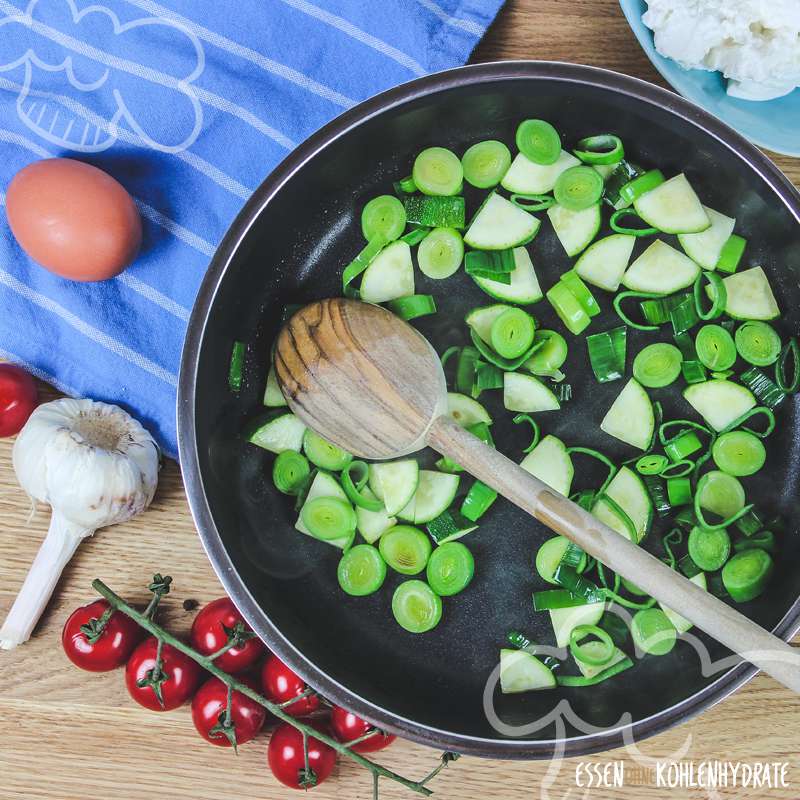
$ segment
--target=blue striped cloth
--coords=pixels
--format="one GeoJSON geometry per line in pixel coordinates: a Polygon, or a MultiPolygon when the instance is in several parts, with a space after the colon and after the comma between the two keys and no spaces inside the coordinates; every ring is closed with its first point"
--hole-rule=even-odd
{"type": "Polygon", "coordinates": [[[464,63],[502,4],[500,0],[179,0],[0,0],[0,134],[2,189],[19,169],[37,159],[60,156],[81,158],[113,174],[134,195],[144,222],[144,242],[138,261],[119,277],[101,284],[76,284],[56,277],[34,264],[17,245],[2,214],[0,269],[0,358],[16,361],[66,393],[120,403],[151,429],[167,454],[176,455],[175,398],[180,352],[191,305],[215,246],[251,191],[294,146],[343,110],[384,89],[424,74],[464,63]]]}

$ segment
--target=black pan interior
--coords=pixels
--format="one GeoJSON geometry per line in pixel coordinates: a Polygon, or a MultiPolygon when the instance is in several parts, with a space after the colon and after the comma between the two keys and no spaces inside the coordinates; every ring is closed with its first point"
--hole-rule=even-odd
{"type": "MultiPolygon", "coordinates": [[[[445,600],[443,622],[431,633],[416,637],[398,628],[390,612],[390,596],[399,576],[390,576],[383,590],[369,598],[347,598],[338,587],[335,576],[338,551],[295,532],[293,504],[271,487],[271,455],[244,443],[239,433],[260,407],[270,348],[284,305],[341,294],[340,270],[363,246],[358,219],[363,204],[409,172],[415,152],[429,145],[445,145],[460,154],[471,142],[498,137],[513,147],[515,125],[526,116],[550,119],[568,143],[591,133],[613,131],[622,136],[630,159],[661,168],[668,176],[684,170],[706,204],[737,218],[737,231],[748,238],[747,264],[766,268],[784,314],[782,329],[796,331],[800,322],[800,243],[797,222],[764,181],[720,142],[667,111],[611,90],[555,80],[487,82],[421,97],[367,121],[327,147],[294,175],[257,219],[239,247],[218,290],[203,336],[196,385],[196,426],[200,468],[209,506],[228,554],[249,592],[289,645],[334,682],[393,717],[458,736],[503,739],[487,722],[480,699],[507,630],[517,627],[535,640],[553,643],[547,615],[531,612],[531,591],[542,587],[532,567],[537,546],[550,532],[505,502],[498,502],[481,527],[466,540],[476,556],[476,580],[461,596],[445,600]],[[246,387],[239,397],[232,397],[225,382],[232,340],[247,341],[246,387]]],[[[626,711],[634,721],[652,717],[702,691],[714,678],[701,676],[697,654],[681,641],[669,657],[648,657],[622,676],[590,690],[573,689],[496,698],[498,711],[507,723],[521,725],[543,716],[565,697],[583,720],[597,727],[614,726],[626,711]]],[[[769,440],[767,466],[757,478],[744,479],[749,497],[786,517],[777,574],[766,596],[741,608],[766,628],[776,627],[800,594],[797,498],[800,457],[796,399],[779,411],[779,432],[769,440]]],[[[565,370],[576,397],[562,412],[541,415],[542,429],[571,443],[600,448],[618,462],[633,452],[599,431],[599,422],[623,383],[597,384],[589,370],[584,342],[573,337],[565,370]]],[[[467,342],[462,317],[469,308],[491,302],[465,275],[439,284],[417,273],[417,291],[434,293],[441,312],[418,326],[438,347],[467,342]]],[[[547,223],[529,248],[544,290],[571,264],[547,223]]],[[[493,430],[499,449],[518,461],[526,434],[514,428],[497,392],[483,396],[496,421],[493,430]]],[[[657,390],[668,417],[692,415],[676,390],[657,390]]],[[[618,325],[608,295],[598,291],[605,313],[593,322],[591,332],[618,325]]],[[[552,310],[544,300],[531,309],[543,327],[557,324],[552,310]]],[[[598,482],[599,475],[577,461],[575,488],[598,482]]],[[[651,337],[630,330],[627,363],[651,337]]],[[[663,526],[657,524],[646,545],[658,552],[663,526]]],[[[714,659],[726,652],[712,640],[701,635],[714,659]]],[[[467,191],[468,217],[484,193],[467,191]]],[[[547,739],[556,735],[552,724],[526,738],[547,739]]],[[[585,733],[567,722],[567,737],[585,733]]]]}

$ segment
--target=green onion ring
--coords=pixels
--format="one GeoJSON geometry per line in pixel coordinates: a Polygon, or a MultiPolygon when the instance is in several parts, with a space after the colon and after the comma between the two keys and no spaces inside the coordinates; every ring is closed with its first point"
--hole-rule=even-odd
{"type": "Polygon", "coordinates": [[[776,383],[780,389],[789,394],[796,393],[800,388],[800,346],[796,337],[792,337],[785,345],[776,364],[775,372],[776,378],[776,383]],[[787,375],[787,366],[791,358],[791,381],[787,375]]]}
{"type": "Polygon", "coordinates": [[[686,459],[673,463],[663,469],[659,474],[659,476],[667,480],[674,478],[680,478],[688,475],[695,469],[695,463],[687,459],[686,459]]]}
{"type": "Polygon", "coordinates": [[[525,422],[529,423],[532,427],[533,433],[533,438],[531,442],[523,451],[524,453],[528,453],[534,449],[539,442],[540,438],[540,429],[538,424],[535,419],[528,414],[524,413],[519,413],[513,417],[512,423],[519,424],[525,422]]]}
{"type": "Polygon", "coordinates": [[[643,475],[660,475],[663,469],[667,467],[669,462],[666,456],[659,454],[651,454],[640,457],[636,462],[636,471],[643,475]]]}
{"type": "Polygon", "coordinates": [[[727,300],[727,291],[722,279],[717,273],[704,270],[701,270],[694,283],[693,292],[695,307],[698,316],[701,320],[706,321],[715,319],[722,315],[725,309],[727,300]],[[714,298],[711,306],[708,310],[704,309],[703,291],[704,279],[714,288],[711,294],[714,298]]]}
{"type": "Polygon", "coordinates": [[[595,625],[582,624],[575,627],[570,633],[569,648],[572,655],[578,661],[595,666],[601,666],[608,663],[615,653],[615,645],[609,634],[601,628],[595,625]],[[596,637],[592,640],[600,643],[604,646],[597,655],[591,650],[587,650],[586,646],[581,644],[581,640],[589,637],[596,637]]]}
{"type": "Polygon", "coordinates": [[[549,195],[541,194],[523,194],[517,193],[511,195],[509,199],[516,206],[524,210],[532,212],[545,210],[556,204],[555,198],[549,195]]]}
{"type": "Polygon", "coordinates": [[[597,164],[602,165],[615,164],[624,158],[624,148],[621,138],[613,134],[600,134],[587,137],[579,140],[573,152],[578,159],[587,164],[597,164]]]}
{"type": "Polygon", "coordinates": [[[659,326],[655,325],[642,324],[635,322],[628,317],[621,307],[622,301],[632,297],[636,298],[653,299],[664,297],[664,295],[651,293],[632,291],[624,291],[619,293],[614,297],[613,304],[614,310],[624,323],[635,329],[645,331],[654,331],[659,329],[659,326]]]}
{"type": "Polygon", "coordinates": [[[775,429],[776,423],[774,412],[770,409],[764,406],[758,406],[751,409],[728,425],[721,433],[724,433],[737,428],[741,428],[761,438],[765,438],[771,434],[775,429]],[[767,417],[767,425],[764,431],[753,430],[751,427],[746,427],[742,424],[754,416],[763,416],[767,417]]]}
{"type": "Polygon", "coordinates": [[[658,229],[651,227],[640,227],[638,228],[630,227],[620,224],[619,220],[629,217],[641,220],[640,215],[633,209],[630,207],[616,210],[612,215],[609,221],[609,225],[616,233],[638,237],[643,237],[653,235],[658,233],[658,229]]]}
{"type": "Polygon", "coordinates": [[[368,480],[368,466],[364,461],[354,460],[341,472],[341,479],[342,487],[349,500],[357,506],[366,510],[376,512],[382,510],[384,504],[379,500],[363,496],[362,491],[368,480]],[[353,476],[353,470],[358,471],[354,480],[353,476]]]}

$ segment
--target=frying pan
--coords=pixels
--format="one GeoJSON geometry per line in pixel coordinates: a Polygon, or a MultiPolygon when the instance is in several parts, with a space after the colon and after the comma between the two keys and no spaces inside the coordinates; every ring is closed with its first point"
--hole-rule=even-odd
{"type": "MultiPolygon", "coordinates": [[[[646,657],[620,676],[594,687],[493,697],[497,715],[510,726],[548,720],[524,737],[497,731],[484,714],[483,693],[508,630],[518,629],[540,642],[552,642],[548,615],[532,613],[531,590],[541,587],[532,567],[537,547],[551,532],[504,502],[498,502],[467,541],[476,558],[476,579],[462,595],[445,600],[442,623],[421,637],[403,631],[393,620],[389,601],[399,576],[390,576],[382,591],[364,599],[343,595],[336,581],[337,550],[295,532],[293,504],[271,487],[271,455],[246,443],[240,433],[261,407],[270,350],[285,305],[341,294],[341,270],[363,246],[358,216],[365,202],[408,174],[415,154],[424,147],[443,144],[458,153],[482,138],[499,138],[512,145],[517,122],[530,116],[551,120],[567,142],[607,130],[622,136],[630,159],[674,174],[684,170],[706,204],[737,218],[737,231],[748,239],[747,263],[765,267],[784,315],[782,324],[797,332],[800,322],[800,194],[764,155],[725,125],[678,96],[635,79],[595,68],[548,62],[509,62],[466,67],[423,78],[376,96],[333,121],[297,149],[256,190],[218,248],[195,303],[183,354],[178,405],[180,456],[188,498],[202,542],[222,584],[257,633],[280,658],[326,696],[389,731],[426,744],[474,755],[514,758],[549,757],[557,747],[568,755],[589,753],[652,735],[717,703],[753,676],[755,670],[744,662],[705,675],[695,649],[684,640],[666,657],[646,657]],[[232,342],[248,342],[243,391],[234,397],[226,385],[232,342]]],[[[780,432],[770,439],[766,469],[745,481],[748,497],[785,518],[775,576],[764,596],[740,607],[761,624],[788,640],[800,627],[799,522],[800,442],[797,399],[792,397],[780,408],[780,432]]],[[[619,462],[633,453],[598,429],[622,383],[596,384],[582,341],[573,337],[565,369],[576,397],[564,411],[540,416],[544,431],[574,444],[596,447],[619,462]]],[[[439,349],[466,341],[463,315],[468,309],[491,301],[465,277],[437,283],[417,274],[417,291],[435,294],[441,312],[417,325],[439,349]]],[[[544,289],[571,265],[547,224],[529,248],[544,289]]],[[[492,431],[500,449],[518,459],[525,442],[495,393],[486,402],[496,421],[492,431]]],[[[658,391],[668,419],[692,414],[676,389],[658,391]]],[[[576,467],[576,485],[597,485],[602,478],[582,461],[576,467]]],[[[620,324],[603,293],[604,314],[591,327],[596,332],[620,324]]],[[[713,661],[730,654],[709,637],[696,632],[713,661]]],[[[558,324],[545,300],[532,309],[544,327],[558,324]]],[[[651,338],[629,331],[629,360],[651,338]]],[[[481,195],[467,190],[468,216],[481,195]]],[[[663,525],[644,544],[657,549],[663,525]]]]}

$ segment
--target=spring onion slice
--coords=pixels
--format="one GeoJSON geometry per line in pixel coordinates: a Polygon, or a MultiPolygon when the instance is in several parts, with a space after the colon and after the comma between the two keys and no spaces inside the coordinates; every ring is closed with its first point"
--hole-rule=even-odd
{"type": "Polygon", "coordinates": [[[570,633],[569,646],[570,651],[574,658],[584,663],[596,666],[601,666],[608,663],[614,655],[616,648],[610,635],[604,630],[595,625],[582,624],[575,627],[570,633]],[[581,642],[588,639],[603,646],[599,648],[588,648],[581,642]]]}
{"type": "Polygon", "coordinates": [[[357,506],[366,510],[376,512],[383,508],[383,503],[373,497],[365,496],[362,491],[368,480],[368,465],[363,461],[355,460],[342,470],[341,477],[342,488],[350,501],[357,506]]]}
{"type": "Polygon", "coordinates": [[[735,523],[738,530],[747,537],[751,536],[764,528],[766,523],[760,512],[753,507],[748,513],[744,515],[735,523]]]}
{"type": "Polygon", "coordinates": [[[672,463],[661,471],[660,477],[667,480],[674,478],[681,478],[691,474],[695,468],[695,463],[686,459],[672,463]]]}
{"type": "Polygon", "coordinates": [[[694,282],[693,295],[696,313],[700,320],[707,321],[715,319],[723,314],[726,306],[727,298],[727,291],[722,278],[714,272],[702,270],[694,282]],[[705,298],[704,283],[705,279],[713,289],[711,295],[714,299],[712,305],[706,310],[705,305],[705,298]]]}
{"type": "Polygon", "coordinates": [[[701,476],[698,482],[694,498],[694,512],[700,527],[710,530],[720,530],[728,527],[753,508],[753,504],[744,504],[744,493],[738,480],[734,477],[719,471],[711,471],[701,476]],[[709,521],[704,514],[705,507],[722,518],[720,522],[714,523],[709,521]]]}
{"type": "Polygon", "coordinates": [[[784,345],[775,367],[775,381],[779,388],[788,394],[793,394],[800,390],[800,345],[794,336],[784,345]]]}
{"type": "Polygon", "coordinates": [[[605,187],[604,200],[615,209],[621,208],[624,204],[619,195],[620,189],[625,185],[638,176],[645,174],[643,169],[623,159],[613,170],[605,182],[605,187]]]}
{"type": "Polygon", "coordinates": [[[678,348],[668,343],[658,342],[649,345],[642,349],[636,356],[633,363],[633,376],[639,383],[648,388],[659,388],[667,386],[673,383],[681,372],[682,354],[678,348]]]}
{"type": "Polygon", "coordinates": [[[462,349],[459,345],[455,345],[447,348],[444,352],[440,357],[440,361],[443,371],[447,369],[447,365],[452,358],[460,353],[462,349]]]}
{"type": "Polygon", "coordinates": [[[550,377],[554,380],[564,379],[559,369],[564,363],[568,354],[568,345],[563,336],[557,332],[549,329],[536,329],[534,342],[541,345],[523,366],[535,375],[550,377]]]}
{"type": "Polygon", "coordinates": [[[414,162],[412,170],[412,178],[417,188],[426,195],[439,196],[450,196],[458,194],[461,190],[463,181],[463,168],[460,160],[452,151],[442,147],[429,147],[419,153],[414,162]]]}
{"type": "Polygon", "coordinates": [[[580,211],[588,208],[599,201],[603,193],[603,179],[597,171],[589,166],[575,166],[567,169],[558,176],[553,191],[556,202],[565,209],[572,211],[580,211]]]}
{"type": "Polygon", "coordinates": [[[539,442],[540,438],[540,427],[534,418],[528,414],[524,413],[519,413],[513,417],[512,421],[514,424],[527,423],[531,425],[533,433],[533,437],[531,442],[523,451],[525,454],[531,452],[539,442]]]}
{"type": "Polygon", "coordinates": [[[703,383],[707,378],[706,367],[698,360],[685,360],[681,366],[682,373],[684,378],[688,384],[703,383]]]}
{"type": "Polygon", "coordinates": [[[574,567],[563,564],[559,564],[553,575],[553,580],[562,587],[574,595],[584,599],[587,603],[598,601],[589,599],[604,595],[604,593],[595,583],[579,574],[574,567]]]}
{"type": "Polygon", "coordinates": [[[488,510],[497,498],[498,495],[496,491],[477,479],[470,488],[461,505],[460,512],[463,516],[473,522],[477,522],[488,510]]]}
{"type": "Polygon", "coordinates": [[[564,283],[579,303],[584,312],[591,318],[601,313],[600,306],[588,287],[573,269],[563,273],[560,277],[560,281],[564,283]]]}
{"type": "Polygon", "coordinates": [[[245,350],[245,346],[244,342],[238,340],[233,343],[229,366],[228,379],[228,386],[232,392],[238,393],[241,389],[243,381],[243,373],[245,350]]]}
{"type": "Polygon", "coordinates": [[[664,296],[655,294],[633,291],[624,291],[617,294],[613,301],[613,308],[622,321],[628,326],[638,330],[647,331],[653,331],[658,330],[658,325],[652,324],[635,322],[623,311],[622,306],[623,301],[630,298],[659,299],[664,296]]]}
{"type": "Polygon", "coordinates": [[[387,572],[387,567],[377,548],[369,544],[359,544],[344,553],[337,567],[337,578],[340,586],[344,592],[352,596],[365,596],[376,592],[383,585],[387,572]]]}
{"type": "Polygon", "coordinates": [[[593,686],[602,683],[607,680],[632,667],[634,662],[627,655],[625,658],[613,664],[604,670],[591,677],[562,675],[557,676],[556,680],[559,686],[572,687],[584,687],[593,686]]]}
{"type": "Polygon", "coordinates": [[[703,571],[693,560],[687,552],[678,562],[678,568],[686,577],[691,579],[703,571]]]}
{"type": "Polygon", "coordinates": [[[737,352],[733,338],[729,332],[720,325],[706,324],[700,328],[695,339],[695,346],[698,358],[704,366],[711,370],[716,371],[727,370],[736,362],[737,352]]]}
{"type": "Polygon", "coordinates": [[[602,494],[615,475],[618,469],[615,463],[602,453],[592,448],[577,446],[567,447],[567,454],[570,456],[575,453],[586,455],[602,463],[608,469],[608,474],[601,487],[598,491],[598,495],[602,494]]]}
{"type": "Polygon", "coordinates": [[[361,222],[362,232],[366,241],[370,241],[377,236],[384,238],[387,242],[394,241],[403,234],[406,224],[406,212],[402,202],[394,195],[382,195],[372,199],[364,206],[361,216],[361,222]]]}
{"type": "Polygon", "coordinates": [[[677,564],[677,559],[672,548],[681,544],[683,540],[683,532],[678,528],[672,528],[662,539],[662,545],[666,554],[665,562],[674,570],[677,564]]]}
{"type": "Polygon", "coordinates": [[[511,164],[511,154],[508,147],[504,143],[497,140],[486,140],[474,144],[467,149],[462,157],[461,161],[464,179],[471,185],[481,189],[493,188],[501,181],[511,164]]]}
{"type": "Polygon", "coordinates": [[[638,237],[650,236],[658,233],[658,229],[646,225],[642,223],[641,218],[637,212],[631,208],[623,208],[615,211],[610,218],[609,223],[611,229],[617,233],[638,237]],[[633,227],[621,223],[620,220],[628,220],[635,221],[639,221],[639,226],[633,227]]]}
{"type": "Polygon", "coordinates": [[[486,278],[500,283],[511,284],[511,274],[516,266],[513,249],[495,251],[470,251],[466,253],[464,260],[464,268],[466,273],[475,277],[486,278]]]}
{"type": "Polygon", "coordinates": [[[404,199],[404,196],[414,194],[417,192],[417,187],[411,175],[394,183],[393,186],[395,192],[400,199],[404,199]]]}
{"type": "MultiPolygon", "coordinates": [[[[605,493],[605,486],[602,491],[598,493],[598,497],[610,506],[612,510],[618,516],[625,526],[628,532],[628,535],[632,542],[637,542],[638,538],[638,532],[636,526],[624,508],[613,498],[605,493]]],[[[599,562],[597,567],[600,567],[599,562]]]]}
{"type": "Polygon", "coordinates": [[[762,468],[766,460],[766,449],[761,439],[753,434],[742,430],[738,430],[725,433],[718,437],[712,449],[712,456],[718,468],[727,474],[737,477],[753,475],[762,468]]]}
{"type": "Polygon", "coordinates": [[[667,479],[666,483],[667,487],[667,496],[670,503],[673,507],[685,505],[692,503],[692,495],[691,480],[687,477],[673,477],[667,479]]]}
{"type": "Polygon", "coordinates": [[[745,602],[759,596],[764,590],[774,570],[774,563],[769,553],[760,548],[751,548],[735,554],[723,568],[721,574],[723,585],[735,602],[745,602]]]}
{"type": "Polygon", "coordinates": [[[736,234],[732,234],[723,246],[717,263],[715,269],[727,273],[734,273],[737,269],[747,243],[746,239],[736,234]]]}
{"type": "Polygon", "coordinates": [[[471,396],[476,399],[479,397],[482,391],[487,390],[502,388],[504,384],[503,370],[492,364],[481,361],[476,362],[475,377],[471,392],[471,396]]]}
{"type": "Polygon", "coordinates": [[[307,458],[295,450],[287,450],[279,453],[274,462],[272,474],[274,486],[282,493],[289,495],[297,495],[309,480],[311,469],[307,458]]]}
{"type": "Polygon", "coordinates": [[[554,657],[549,655],[540,654],[535,644],[526,636],[520,632],[516,631],[509,631],[507,635],[507,640],[512,646],[536,656],[540,661],[552,671],[557,670],[561,665],[561,661],[554,657]]]}
{"type": "MultiPolygon", "coordinates": [[[[678,462],[683,460],[704,448],[700,439],[694,431],[690,429],[685,429],[663,443],[665,453],[672,462],[678,462]]],[[[675,421],[683,425],[683,421],[675,421]]]]}
{"type": "Polygon", "coordinates": [[[395,299],[388,302],[387,307],[397,316],[406,321],[436,313],[437,309],[435,301],[432,295],[426,295],[420,294],[395,299]]]}
{"type": "Polygon", "coordinates": [[[561,153],[561,139],[556,129],[548,122],[538,119],[528,119],[521,122],[516,131],[515,140],[518,150],[527,158],[535,164],[546,165],[554,164],[558,160],[561,153]]]}
{"type": "Polygon", "coordinates": [[[440,227],[461,229],[465,228],[465,205],[464,198],[459,196],[446,197],[434,196],[413,195],[404,199],[403,201],[408,223],[415,224],[430,228],[440,227]]]}
{"type": "Polygon", "coordinates": [[[499,315],[492,324],[490,332],[491,344],[496,353],[504,359],[515,359],[528,352],[534,341],[535,325],[533,318],[521,308],[515,307],[510,307],[499,315]]]}
{"type": "Polygon", "coordinates": [[[666,456],[659,454],[649,454],[638,458],[635,465],[637,472],[642,475],[659,475],[664,468],[667,467],[669,462],[666,456]]]}
{"type": "Polygon", "coordinates": [[[619,190],[619,205],[614,207],[628,207],[643,194],[655,188],[664,182],[664,174],[659,170],[655,169],[647,172],[634,178],[622,186],[619,190]]]}
{"type": "Polygon", "coordinates": [[[684,300],[674,307],[670,313],[670,318],[675,336],[680,335],[689,331],[700,321],[694,301],[694,299],[691,295],[687,295],[684,300]]]}
{"type": "Polygon", "coordinates": [[[351,505],[347,502],[337,497],[318,497],[305,503],[302,508],[301,517],[303,523],[313,536],[322,540],[330,540],[348,536],[352,534],[356,526],[356,516],[351,505]]]}
{"type": "Polygon", "coordinates": [[[774,410],[786,397],[786,393],[777,386],[769,377],[756,367],[751,367],[743,372],[740,376],[741,381],[754,395],[760,404],[774,410]]]}
{"type": "Polygon", "coordinates": [[[765,406],[756,406],[748,411],[725,428],[721,433],[724,433],[739,428],[754,434],[760,438],[765,438],[771,434],[774,430],[776,425],[776,419],[773,411],[765,406]],[[763,430],[754,429],[750,427],[747,427],[743,424],[755,416],[762,416],[766,418],[766,424],[763,430]]]}
{"type": "Polygon", "coordinates": [[[655,474],[644,474],[642,478],[651,500],[654,508],[659,517],[664,517],[668,516],[671,510],[671,504],[668,497],[665,481],[655,474]]]}
{"type": "Polygon", "coordinates": [[[516,193],[511,195],[509,199],[513,204],[522,209],[530,212],[541,211],[545,210],[555,204],[555,198],[550,195],[538,194],[524,194],[516,193]]]}
{"type": "Polygon", "coordinates": [[[734,541],[733,548],[735,552],[740,552],[744,550],[755,548],[766,550],[767,552],[774,553],[776,549],[776,543],[775,534],[770,530],[765,529],[750,537],[744,537],[734,541]]]}
{"type": "Polygon", "coordinates": [[[688,296],[685,292],[641,301],[640,306],[644,317],[647,323],[655,325],[660,325],[669,322],[671,311],[688,296]]]}
{"type": "Polygon", "coordinates": [[[426,227],[417,227],[399,237],[399,240],[404,242],[411,246],[415,246],[424,240],[433,229],[426,227]]]}
{"type": "Polygon", "coordinates": [[[627,327],[623,325],[604,332],[587,336],[586,341],[590,363],[593,371],[598,382],[608,382],[622,378],[625,371],[627,327]]]}
{"type": "Polygon", "coordinates": [[[622,141],[618,136],[611,134],[600,134],[587,137],[579,140],[573,152],[576,157],[586,164],[598,164],[605,165],[619,163],[624,157],[624,147],[622,141]]]}
{"type": "Polygon", "coordinates": [[[564,282],[559,281],[546,292],[546,297],[561,320],[570,332],[576,335],[580,334],[590,323],[590,318],[580,303],[564,282]]]}
{"type": "Polygon", "coordinates": [[[773,364],[778,358],[781,352],[782,346],[780,337],[773,327],[765,322],[752,320],[744,322],[737,330],[734,337],[737,351],[743,359],[754,366],[763,367],[773,364]]]}
{"type": "MultiPolygon", "coordinates": [[[[503,358],[490,346],[477,335],[473,329],[470,333],[474,346],[485,360],[506,371],[513,371],[519,368],[538,348],[542,346],[542,342],[533,341],[526,351],[516,358],[511,359],[503,358]]],[[[466,389],[464,393],[468,393],[470,389],[466,389]]]]}
{"type": "Polygon", "coordinates": [[[552,589],[537,591],[533,593],[533,605],[534,611],[542,611],[576,607],[597,602],[602,602],[605,598],[605,594],[599,587],[595,587],[597,592],[586,597],[580,597],[572,593],[565,589],[552,589]]]}
{"type": "Polygon", "coordinates": [[[473,389],[477,368],[477,364],[480,358],[480,353],[476,348],[470,347],[463,347],[459,353],[456,366],[455,383],[456,392],[463,394],[469,394],[473,389]]]}
{"type": "Polygon", "coordinates": [[[344,296],[353,299],[358,298],[358,292],[351,287],[351,283],[363,272],[386,245],[389,241],[380,236],[375,236],[344,269],[342,276],[342,286],[344,296]]]}
{"type": "Polygon", "coordinates": [[[731,546],[730,536],[724,527],[710,528],[697,526],[692,529],[689,535],[687,545],[689,555],[697,566],[703,570],[711,572],[721,568],[730,556],[731,546]]]}

